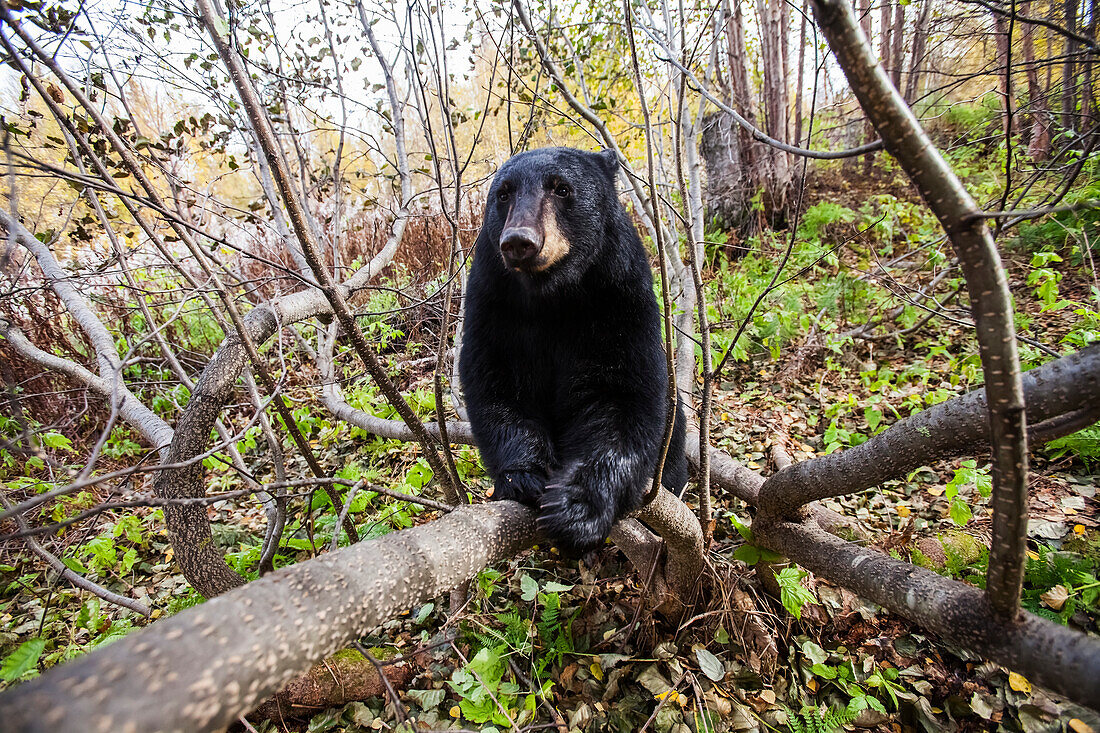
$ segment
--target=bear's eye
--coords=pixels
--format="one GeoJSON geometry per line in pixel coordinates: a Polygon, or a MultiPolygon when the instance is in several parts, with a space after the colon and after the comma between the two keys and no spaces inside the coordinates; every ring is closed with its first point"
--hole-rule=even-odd
{"type": "Polygon", "coordinates": [[[497,196],[497,200],[503,203],[509,201],[510,197],[510,192],[507,188],[503,188],[498,191],[497,196]]]}
{"type": "Polygon", "coordinates": [[[569,186],[562,183],[560,183],[555,186],[554,193],[556,197],[563,198],[567,198],[571,195],[571,190],[569,186]]]}

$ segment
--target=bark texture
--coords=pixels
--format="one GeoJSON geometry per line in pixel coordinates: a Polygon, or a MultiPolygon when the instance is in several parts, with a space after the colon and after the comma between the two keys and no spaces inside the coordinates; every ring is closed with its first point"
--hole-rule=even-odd
{"type": "Polygon", "coordinates": [[[704,159],[707,174],[706,185],[706,221],[724,230],[732,229],[741,230],[751,217],[751,200],[753,193],[753,184],[748,174],[749,168],[744,159],[740,139],[742,130],[730,114],[718,110],[707,115],[703,118],[700,150],[704,159]]]}
{"type": "Polygon", "coordinates": [[[13,733],[200,731],[221,730],[279,690],[284,684],[391,616],[441,594],[473,576],[488,564],[509,558],[535,541],[533,513],[512,501],[459,508],[434,522],[356,545],[286,568],[151,626],[0,695],[0,727],[13,733]]]}
{"type": "MultiPolygon", "coordinates": [[[[805,503],[869,488],[906,473],[929,462],[989,448],[991,438],[986,390],[979,389],[935,406],[896,423],[864,444],[822,457],[789,466],[766,481],[760,491],[760,507],[779,515],[788,515],[805,503]]],[[[1095,345],[1030,371],[1024,375],[1023,385],[1032,442],[1037,445],[1081,428],[1077,421],[1054,424],[1045,422],[1084,408],[1100,409],[1100,345],[1095,345]]]]}
{"type": "Polygon", "coordinates": [[[802,566],[929,629],[943,639],[975,651],[1026,676],[1031,681],[1061,693],[1082,704],[1100,710],[1100,640],[1022,611],[1007,620],[995,610],[982,590],[950,579],[892,558],[880,552],[839,539],[812,525],[784,523],[768,527],[754,527],[754,537],[765,546],[780,552],[802,566]]]}

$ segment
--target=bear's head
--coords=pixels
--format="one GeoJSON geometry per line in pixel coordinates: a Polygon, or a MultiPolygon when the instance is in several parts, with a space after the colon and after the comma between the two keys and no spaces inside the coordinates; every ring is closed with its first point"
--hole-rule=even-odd
{"type": "Polygon", "coordinates": [[[508,272],[531,286],[543,288],[574,279],[585,271],[607,245],[606,238],[609,223],[618,217],[622,210],[615,191],[618,161],[613,150],[594,153],[568,148],[555,147],[538,149],[518,154],[507,161],[496,174],[489,191],[484,220],[477,247],[484,250],[482,255],[496,258],[508,272]]]}

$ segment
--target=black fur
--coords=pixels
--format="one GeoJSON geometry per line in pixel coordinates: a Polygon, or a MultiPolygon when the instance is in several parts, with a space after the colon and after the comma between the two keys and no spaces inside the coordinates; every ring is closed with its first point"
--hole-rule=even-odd
{"type": "MultiPolygon", "coordinates": [[[[667,405],[667,370],[652,276],[643,244],[615,192],[618,164],[613,152],[591,153],[565,148],[544,148],[514,156],[499,170],[491,186],[468,285],[460,368],[472,428],[485,464],[495,482],[493,498],[521,500],[538,510],[540,530],[565,553],[578,554],[600,545],[618,519],[639,506],[652,481],[662,443],[667,405]],[[557,225],[569,245],[568,254],[541,273],[507,267],[500,248],[501,233],[512,206],[553,206],[557,225]]],[[[663,485],[677,492],[687,481],[683,413],[678,404],[675,429],[663,475],[663,485]]]]}

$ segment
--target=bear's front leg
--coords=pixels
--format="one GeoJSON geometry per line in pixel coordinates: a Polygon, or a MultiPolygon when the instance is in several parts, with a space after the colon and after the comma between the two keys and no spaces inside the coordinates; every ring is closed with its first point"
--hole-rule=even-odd
{"type": "Polygon", "coordinates": [[[469,413],[483,461],[495,481],[490,498],[494,500],[515,500],[537,509],[549,477],[553,458],[553,450],[549,435],[538,421],[522,416],[517,408],[498,402],[487,407],[480,405],[476,410],[471,402],[469,413]]]}
{"type": "Polygon", "coordinates": [[[567,468],[560,475],[553,477],[542,495],[539,508],[538,527],[565,555],[578,556],[600,546],[609,534],[617,518],[634,509],[637,502],[635,497],[641,495],[641,484],[646,481],[645,462],[640,454],[611,449],[606,449],[567,468]]]}

